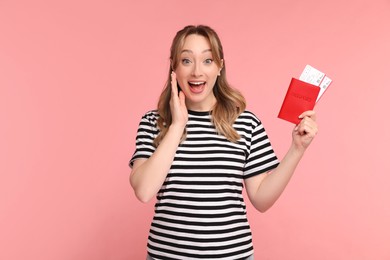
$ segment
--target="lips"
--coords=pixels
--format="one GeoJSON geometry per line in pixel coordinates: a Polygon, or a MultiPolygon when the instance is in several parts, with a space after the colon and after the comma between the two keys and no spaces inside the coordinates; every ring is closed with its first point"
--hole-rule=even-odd
{"type": "Polygon", "coordinates": [[[188,82],[188,83],[190,87],[191,92],[196,93],[201,93],[204,89],[206,82],[204,81],[200,81],[194,82],[196,81],[190,81],[192,82],[188,82]]]}

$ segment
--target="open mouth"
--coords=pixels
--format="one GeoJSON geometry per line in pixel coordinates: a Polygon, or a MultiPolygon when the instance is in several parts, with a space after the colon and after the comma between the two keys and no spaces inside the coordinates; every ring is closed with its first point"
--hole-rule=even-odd
{"type": "Polygon", "coordinates": [[[206,82],[202,81],[200,82],[188,82],[189,85],[192,92],[197,93],[198,93],[202,92],[205,86],[206,82]]]}

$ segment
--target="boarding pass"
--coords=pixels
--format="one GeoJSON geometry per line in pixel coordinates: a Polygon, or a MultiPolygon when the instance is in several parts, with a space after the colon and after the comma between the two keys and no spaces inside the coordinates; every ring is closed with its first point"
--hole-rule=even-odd
{"type": "Polygon", "coordinates": [[[318,86],[320,87],[320,91],[317,98],[316,102],[318,102],[321,97],[326,90],[329,86],[331,84],[332,80],[328,77],[324,73],[313,67],[307,64],[299,78],[299,80],[309,83],[313,85],[318,86]]]}

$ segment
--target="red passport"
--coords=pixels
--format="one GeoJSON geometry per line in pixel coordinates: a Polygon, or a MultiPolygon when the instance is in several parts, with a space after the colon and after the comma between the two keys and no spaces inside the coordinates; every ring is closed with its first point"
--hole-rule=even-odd
{"type": "Polygon", "coordinates": [[[320,90],[320,87],[314,85],[294,78],[292,78],[280,110],[278,117],[279,118],[286,120],[295,124],[299,124],[300,120],[298,117],[304,112],[308,110],[313,110],[318,95],[320,90]]]}

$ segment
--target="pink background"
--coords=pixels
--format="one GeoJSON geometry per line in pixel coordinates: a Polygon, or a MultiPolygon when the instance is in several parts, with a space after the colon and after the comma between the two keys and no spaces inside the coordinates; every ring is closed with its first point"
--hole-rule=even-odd
{"type": "Polygon", "coordinates": [[[253,231],[257,259],[390,259],[390,176],[389,157],[390,35],[390,0],[320,1],[305,0],[247,1],[219,0],[178,1],[160,1],[82,0],[60,1],[38,0],[30,1],[0,0],[0,259],[80,260],[145,259],[145,246],[153,208],[153,202],[146,205],[137,201],[128,182],[129,169],[127,163],[133,151],[137,126],[143,113],[154,108],[168,73],[168,59],[170,43],[176,31],[188,24],[208,24],[217,30],[224,44],[228,79],[246,95],[249,108],[261,118],[278,155],[282,157],[290,143],[292,125],[276,117],[291,76],[297,78],[307,63],[327,73],[335,81],[316,107],[320,131],[285,192],[275,206],[265,214],[258,213],[249,205],[249,216],[253,231]]]}

